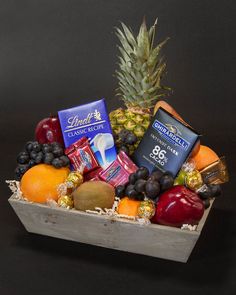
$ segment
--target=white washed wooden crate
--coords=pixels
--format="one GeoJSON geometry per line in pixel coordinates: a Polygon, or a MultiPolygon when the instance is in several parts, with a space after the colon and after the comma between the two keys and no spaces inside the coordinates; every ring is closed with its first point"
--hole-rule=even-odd
{"type": "Polygon", "coordinates": [[[30,203],[23,200],[18,200],[13,195],[8,199],[11,205],[28,232],[40,234],[63,239],[84,243],[125,251],[157,257],[186,263],[199,237],[211,207],[211,206],[205,211],[204,215],[195,231],[184,230],[177,228],[153,224],[143,226],[136,222],[124,219],[120,219],[104,216],[94,215],[79,211],[73,210],[68,210],[61,208],[52,208],[46,205],[34,203],[30,203]]]}

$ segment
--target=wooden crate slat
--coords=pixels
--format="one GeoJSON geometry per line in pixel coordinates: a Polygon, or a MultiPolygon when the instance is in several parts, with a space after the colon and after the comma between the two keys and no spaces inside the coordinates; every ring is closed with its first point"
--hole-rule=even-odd
{"type": "Polygon", "coordinates": [[[183,262],[187,261],[200,235],[202,227],[203,227],[210,209],[205,210],[204,216],[200,222],[196,231],[181,230],[177,228],[152,224],[147,226],[143,226],[134,221],[123,219],[119,219],[105,216],[89,214],[85,212],[81,212],[76,210],[68,210],[61,208],[51,208],[43,204],[31,203],[24,201],[18,200],[13,196],[8,200],[28,232],[69,240],[100,246],[118,250],[141,254],[183,262]]]}

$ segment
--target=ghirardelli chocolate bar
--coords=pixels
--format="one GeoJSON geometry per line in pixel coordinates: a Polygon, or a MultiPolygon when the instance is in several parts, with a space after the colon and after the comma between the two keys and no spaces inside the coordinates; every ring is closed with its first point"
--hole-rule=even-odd
{"type": "Polygon", "coordinates": [[[109,119],[104,98],[93,102],[68,109],[64,110],[58,112],[59,117],[63,136],[65,145],[66,148],[76,142],[80,139],[84,137],[88,139],[95,156],[99,163],[101,167],[106,168],[115,160],[117,156],[113,137],[109,119]]]}
{"type": "Polygon", "coordinates": [[[148,168],[151,173],[154,169],[158,169],[164,172],[170,172],[175,177],[183,164],[186,161],[199,138],[199,134],[188,126],[186,126],[163,109],[161,107],[155,115],[141,142],[140,143],[134,154],[134,161],[139,167],[144,166],[148,168]]]}

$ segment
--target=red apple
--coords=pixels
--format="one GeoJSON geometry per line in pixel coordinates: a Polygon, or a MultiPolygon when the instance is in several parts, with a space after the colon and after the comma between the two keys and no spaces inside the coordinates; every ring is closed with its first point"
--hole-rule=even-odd
{"type": "Polygon", "coordinates": [[[64,145],[60,123],[58,117],[54,116],[49,117],[51,118],[46,118],[41,120],[37,125],[35,131],[35,136],[37,141],[42,144],[47,143],[58,142],[64,145]]]}
{"type": "Polygon", "coordinates": [[[152,220],[152,222],[171,226],[180,227],[184,224],[189,224],[193,225],[198,224],[203,215],[204,211],[204,205],[202,201],[195,192],[192,191],[181,185],[177,185],[164,192],[160,197],[156,208],[156,212],[152,220]]]}

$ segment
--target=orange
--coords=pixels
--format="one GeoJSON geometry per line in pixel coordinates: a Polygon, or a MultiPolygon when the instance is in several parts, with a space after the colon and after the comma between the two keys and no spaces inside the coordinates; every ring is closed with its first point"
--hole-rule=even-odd
{"type": "Polygon", "coordinates": [[[58,200],[58,194],[57,189],[58,185],[64,182],[70,171],[69,168],[63,168],[57,169],[50,165],[43,164],[39,164],[29,169],[23,176],[20,184],[21,190],[23,194],[29,201],[41,203],[45,203],[47,199],[51,199],[58,200]]]}
{"type": "Polygon", "coordinates": [[[211,149],[209,147],[202,145],[200,145],[200,148],[198,152],[195,156],[192,157],[193,162],[194,161],[197,170],[201,170],[219,159],[218,155],[211,149]]]}
{"type": "Polygon", "coordinates": [[[201,144],[200,146],[200,140],[198,140],[195,145],[192,151],[190,156],[193,157],[199,152],[201,144]]]}
{"type": "Polygon", "coordinates": [[[186,124],[186,123],[182,118],[175,110],[173,107],[166,102],[162,100],[161,100],[157,102],[154,108],[154,116],[160,107],[167,111],[169,113],[180,121],[186,124]]]}
{"type": "Polygon", "coordinates": [[[130,216],[134,216],[134,217],[138,215],[138,208],[141,202],[141,201],[134,200],[127,198],[129,197],[125,197],[123,198],[122,198],[118,205],[118,206],[117,210],[118,214],[122,214],[130,216]]]}

